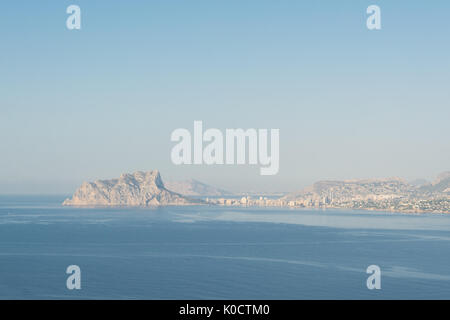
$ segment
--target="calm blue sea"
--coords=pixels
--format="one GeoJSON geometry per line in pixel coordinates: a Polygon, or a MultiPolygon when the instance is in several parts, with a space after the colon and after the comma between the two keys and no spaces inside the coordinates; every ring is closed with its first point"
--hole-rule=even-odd
{"type": "Polygon", "coordinates": [[[175,207],[155,209],[82,209],[61,207],[64,196],[0,196],[0,299],[341,299],[450,299],[450,215],[428,214],[408,214],[331,210],[304,210],[208,207],[175,207]],[[81,269],[82,290],[67,290],[66,285],[66,267],[77,264],[81,269]],[[368,290],[366,284],[368,265],[378,265],[381,269],[381,290],[368,290]]]}

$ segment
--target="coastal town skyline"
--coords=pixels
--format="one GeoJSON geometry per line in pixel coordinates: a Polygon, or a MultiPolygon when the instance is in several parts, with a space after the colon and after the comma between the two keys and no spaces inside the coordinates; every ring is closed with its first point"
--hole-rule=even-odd
{"type": "Polygon", "coordinates": [[[234,193],[205,184],[195,180],[165,183],[158,169],[146,172],[140,171],[132,173],[123,173],[117,178],[104,180],[86,181],[68,198],[62,204],[66,206],[73,206],[82,208],[99,207],[147,207],[199,205],[215,205],[233,207],[277,207],[300,208],[333,209],[351,209],[417,213],[425,212],[434,213],[450,213],[450,171],[443,172],[431,182],[419,181],[409,183],[399,178],[349,180],[339,181],[319,181],[301,190],[280,195],[254,194],[250,192],[234,193]]]}

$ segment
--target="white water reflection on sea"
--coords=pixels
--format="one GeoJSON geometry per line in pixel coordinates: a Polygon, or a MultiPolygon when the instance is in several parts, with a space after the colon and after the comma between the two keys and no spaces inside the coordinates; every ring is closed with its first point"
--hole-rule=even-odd
{"type": "Polygon", "coordinates": [[[247,208],[243,209],[237,208],[231,210],[224,206],[218,213],[214,214],[210,212],[199,211],[192,214],[184,214],[177,220],[181,222],[210,221],[256,222],[294,224],[310,226],[355,229],[378,229],[401,230],[431,230],[450,231],[450,215],[446,214],[428,213],[415,214],[409,213],[392,213],[372,211],[355,211],[330,209],[326,210],[297,209],[255,208],[247,208]]]}

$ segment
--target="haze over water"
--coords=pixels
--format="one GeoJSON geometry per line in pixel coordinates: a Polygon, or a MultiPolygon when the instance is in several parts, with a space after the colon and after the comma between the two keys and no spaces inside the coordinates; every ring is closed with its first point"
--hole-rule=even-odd
{"type": "Polygon", "coordinates": [[[155,209],[106,208],[96,209],[65,208],[60,205],[65,196],[0,196],[0,299],[260,299],[450,299],[450,216],[437,214],[415,214],[329,210],[304,210],[213,207],[170,207],[155,209]],[[82,290],[66,290],[66,268],[70,265],[79,265],[82,273],[82,290]],[[382,273],[381,290],[368,290],[366,286],[366,267],[374,264],[380,266],[382,273]]]}

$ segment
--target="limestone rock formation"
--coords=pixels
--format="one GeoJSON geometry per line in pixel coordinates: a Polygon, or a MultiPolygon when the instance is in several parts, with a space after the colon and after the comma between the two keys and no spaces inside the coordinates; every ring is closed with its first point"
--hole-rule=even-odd
{"type": "Polygon", "coordinates": [[[179,194],[166,189],[161,178],[159,171],[155,170],[148,172],[143,172],[139,171],[132,174],[122,174],[118,179],[104,180],[98,180],[94,182],[84,182],[79,189],[76,190],[71,199],[66,199],[62,204],[66,206],[126,206],[147,207],[169,205],[184,205],[199,204],[200,200],[189,199],[179,194]]]}

